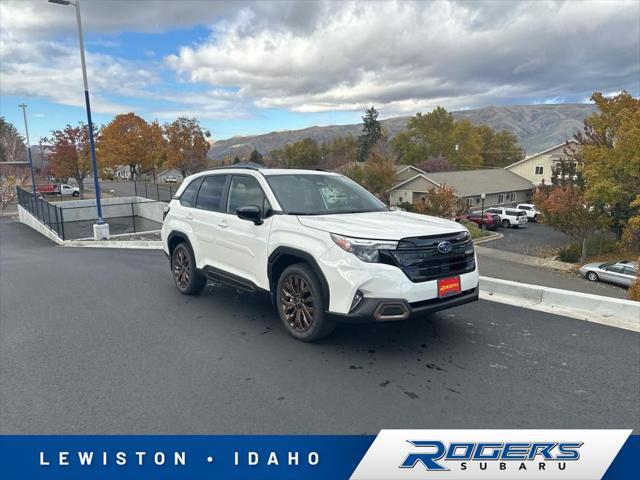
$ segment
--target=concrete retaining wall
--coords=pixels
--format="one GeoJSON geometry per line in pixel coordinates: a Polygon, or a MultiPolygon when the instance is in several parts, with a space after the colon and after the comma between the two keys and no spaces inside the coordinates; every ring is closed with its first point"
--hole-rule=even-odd
{"type": "Polygon", "coordinates": [[[528,284],[480,276],[480,290],[481,298],[562,315],[640,332],[640,302],[559,289],[543,286],[528,284]]]}
{"type": "MultiPolygon", "coordinates": [[[[163,202],[151,202],[145,198],[132,196],[130,197],[106,198],[101,200],[103,217],[104,218],[129,217],[133,215],[140,216],[161,223],[162,219],[163,209],[167,204],[163,202]]],[[[64,222],[68,222],[92,220],[97,217],[97,212],[94,199],[87,199],[85,200],[72,200],[60,202],[52,202],[52,204],[59,206],[63,209],[64,222]]]]}
{"type": "Polygon", "coordinates": [[[57,234],[42,223],[32,215],[25,209],[22,206],[18,205],[18,209],[19,221],[24,224],[32,228],[40,233],[57,244],[62,245],[63,241],[57,234]]]}

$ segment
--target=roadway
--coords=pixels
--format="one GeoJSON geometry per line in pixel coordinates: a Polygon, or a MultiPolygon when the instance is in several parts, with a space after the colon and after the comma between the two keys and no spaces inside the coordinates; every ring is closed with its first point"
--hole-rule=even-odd
{"type": "Polygon", "coordinates": [[[164,254],[150,251],[56,247],[27,227],[0,217],[0,433],[43,434],[121,433],[125,434],[194,433],[375,433],[381,428],[635,428],[640,427],[640,336],[633,332],[485,301],[404,323],[341,326],[333,336],[317,344],[303,344],[287,337],[267,299],[212,285],[200,297],[183,297],[175,290],[164,254]]]}

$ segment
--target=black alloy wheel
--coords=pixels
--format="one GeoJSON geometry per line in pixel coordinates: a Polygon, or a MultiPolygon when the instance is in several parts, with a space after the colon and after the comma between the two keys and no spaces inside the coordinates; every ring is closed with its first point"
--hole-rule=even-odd
{"type": "Polygon", "coordinates": [[[172,272],[176,286],[181,293],[187,295],[195,295],[200,293],[206,285],[206,277],[199,272],[196,268],[193,253],[188,245],[184,243],[181,243],[175,247],[172,256],[172,272]]]}
{"type": "Polygon", "coordinates": [[[336,323],[326,317],[323,300],[321,285],[315,273],[307,264],[300,263],[288,266],[280,275],[276,289],[276,304],[280,318],[289,334],[299,340],[310,342],[321,339],[333,331],[336,323]]]}

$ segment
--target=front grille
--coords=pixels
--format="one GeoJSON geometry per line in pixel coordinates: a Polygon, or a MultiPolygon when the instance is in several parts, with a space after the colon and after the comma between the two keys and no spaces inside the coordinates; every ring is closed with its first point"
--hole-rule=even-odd
{"type": "Polygon", "coordinates": [[[404,238],[400,241],[396,250],[384,251],[384,261],[399,267],[412,282],[417,283],[471,272],[475,270],[475,261],[473,243],[467,232],[458,232],[460,233],[431,236],[404,238]],[[437,247],[443,241],[449,241],[453,248],[449,253],[441,253],[437,247]]]}

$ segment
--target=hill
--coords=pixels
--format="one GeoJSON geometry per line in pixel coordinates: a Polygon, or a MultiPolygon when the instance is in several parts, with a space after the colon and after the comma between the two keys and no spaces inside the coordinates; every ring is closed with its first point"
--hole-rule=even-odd
{"type": "MultiPolygon", "coordinates": [[[[492,106],[479,109],[452,112],[456,118],[465,118],[478,125],[485,124],[497,130],[507,129],[515,134],[528,154],[539,152],[558,144],[572,137],[575,131],[581,128],[585,117],[596,111],[596,106],[588,104],[557,104],[553,105],[536,105],[492,106]]],[[[282,131],[250,136],[241,136],[215,142],[209,152],[209,158],[218,160],[227,156],[246,155],[255,148],[265,154],[288,143],[295,142],[308,137],[321,142],[343,135],[359,135],[361,131],[361,124],[316,126],[298,130],[282,131]]],[[[388,133],[392,136],[405,129],[409,116],[385,119],[381,122],[388,133]]]]}

